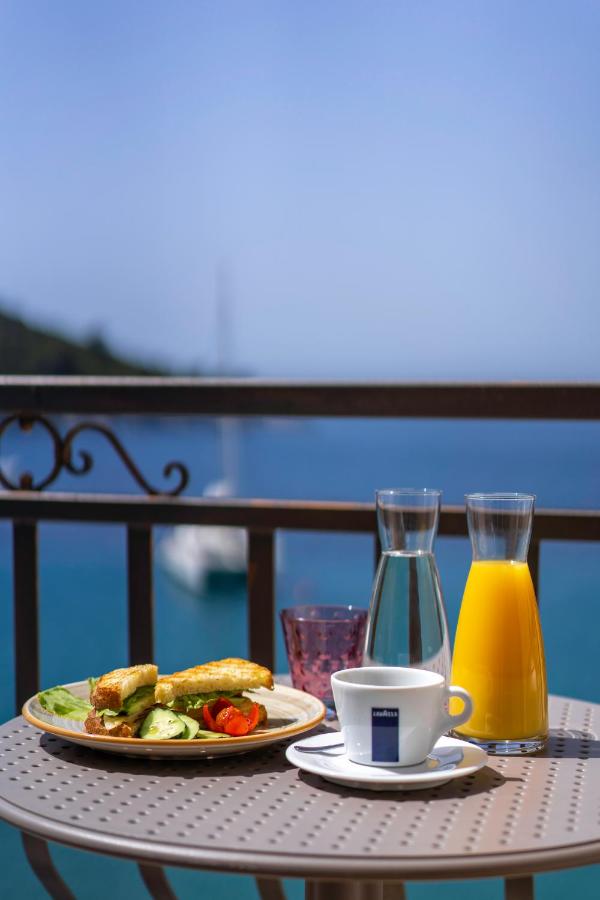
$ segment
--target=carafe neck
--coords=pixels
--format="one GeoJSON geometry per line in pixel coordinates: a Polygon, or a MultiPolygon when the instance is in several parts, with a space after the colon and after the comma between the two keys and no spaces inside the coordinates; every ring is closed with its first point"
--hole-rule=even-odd
{"type": "Polygon", "coordinates": [[[533,495],[507,493],[505,494],[472,494],[466,496],[467,523],[474,561],[509,561],[526,562],[531,534],[535,499],[533,495]]]}
{"type": "Polygon", "coordinates": [[[382,550],[386,552],[433,553],[433,545],[438,526],[441,492],[430,490],[419,490],[397,489],[376,492],[378,528],[382,550]]]}

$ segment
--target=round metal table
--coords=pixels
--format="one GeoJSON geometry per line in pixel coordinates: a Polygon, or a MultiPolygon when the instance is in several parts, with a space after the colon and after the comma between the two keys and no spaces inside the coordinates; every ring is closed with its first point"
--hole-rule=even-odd
{"type": "Polygon", "coordinates": [[[409,793],[357,791],[343,788],[298,771],[286,762],[283,744],[242,756],[198,761],[149,761],[92,752],[35,730],[19,717],[0,727],[0,817],[32,836],[135,860],[148,867],[166,864],[251,874],[264,878],[292,876],[306,879],[308,898],[376,898],[402,896],[401,881],[502,876],[507,878],[507,897],[532,897],[532,873],[600,862],[600,742],[596,737],[600,706],[556,696],[550,700],[551,737],[545,753],[535,757],[491,757],[488,766],[475,775],[429,790],[409,793]]]}

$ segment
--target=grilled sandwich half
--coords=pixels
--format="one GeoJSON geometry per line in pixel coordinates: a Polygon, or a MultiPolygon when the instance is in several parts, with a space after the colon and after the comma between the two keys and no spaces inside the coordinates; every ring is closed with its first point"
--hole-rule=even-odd
{"type": "MultiPolygon", "coordinates": [[[[246,660],[237,658],[226,658],[190,668],[158,679],[155,689],[155,699],[157,703],[201,721],[203,706],[221,697],[226,697],[243,712],[247,714],[255,700],[244,696],[242,692],[262,688],[273,689],[273,676],[269,669],[246,660]]],[[[259,703],[259,724],[265,724],[267,717],[266,708],[259,703]]]]}
{"type": "Polygon", "coordinates": [[[84,726],[88,733],[124,737],[133,737],[138,731],[145,716],[150,708],[155,705],[155,687],[158,675],[157,665],[144,664],[114,670],[100,677],[91,690],[90,701],[94,707],[85,721],[84,726]]]}

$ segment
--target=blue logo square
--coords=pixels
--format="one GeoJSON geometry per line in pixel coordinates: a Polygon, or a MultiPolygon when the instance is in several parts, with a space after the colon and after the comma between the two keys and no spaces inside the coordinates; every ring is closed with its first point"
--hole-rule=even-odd
{"type": "Polygon", "coordinates": [[[372,708],[372,720],[371,724],[372,734],[372,762],[383,762],[388,763],[399,762],[399,710],[395,708],[372,708]]]}

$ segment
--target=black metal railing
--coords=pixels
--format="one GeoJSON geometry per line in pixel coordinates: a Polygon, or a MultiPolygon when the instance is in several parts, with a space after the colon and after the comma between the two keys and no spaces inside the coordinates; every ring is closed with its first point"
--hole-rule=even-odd
{"type": "MultiPolygon", "coordinates": [[[[0,407],[6,415],[0,422],[0,440],[10,426],[27,431],[39,424],[50,435],[53,453],[47,473],[36,482],[27,470],[11,480],[0,470],[0,481],[8,491],[0,496],[0,518],[13,521],[15,665],[17,707],[38,688],[39,659],[37,565],[37,523],[44,521],[113,522],[126,527],[129,640],[130,661],[150,660],[154,653],[152,559],[152,530],[155,525],[201,524],[242,527],[248,531],[248,614],[250,656],[272,668],[274,662],[275,558],[275,533],[281,529],[372,533],[377,542],[374,509],[370,504],[269,501],[220,501],[179,497],[190,475],[182,463],[168,460],[164,465],[165,487],[150,484],[109,425],[95,421],[79,421],[62,432],[55,418],[63,413],[92,414],[181,415],[403,417],[600,420],[600,384],[354,384],[277,382],[247,379],[4,377],[0,379],[0,407]],[[64,470],[83,476],[94,466],[89,452],[75,449],[75,440],[90,430],[102,435],[147,497],[42,493],[64,470]]],[[[537,583],[540,542],[548,540],[600,540],[600,511],[537,511],[529,561],[537,583]]],[[[463,509],[444,507],[440,522],[440,536],[465,536],[466,524],[463,509]]]]}
{"type": "MultiPolygon", "coordinates": [[[[372,533],[377,554],[376,517],[371,504],[296,501],[196,499],[179,496],[190,475],[180,462],[165,462],[165,489],[149,483],[109,425],[81,421],[62,433],[54,417],[67,413],[79,415],[291,416],[417,418],[600,420],[600,384],[338,384],[229,380],[130,378],[46,378],[0,377],[0,407],[6,416],[0,423],[0,438],[11,425],[28,431],[37,422],[50,434],[54,457],[45,476],[36,482],[27,470],[11,480],[0,470],[0,481],[7,490],[0,497],[0,519],[12,521],[16,707],[39,688],[38,584],[38,524],[45,521],[120,524],[125,530],[127,545],[129,660],[134,663],[154,658],[152,532],[154,526],[186,524],[241,527],[248,532],[248,612],[250,658],[274,668],[275,537],[278,530],[303,530],[372,533]],[[74,450],[75,439],[90,429],[101,433],[147,496],[42,493],[64,470],[83,476],[94,466],[90,453],[74,450]]],[[[537,587],[541,543],[545,541],[600,541],[600,510],[541,510],[536,511],[529,561],[537,587]]],[[[60,878],[53,868],[43,842],[28,837],[25,848],[37,874],[47,884],[60,878]]],[[[467,532],[463,508],[443,507],[439,532],[443,536],[465,536],[467,532]]],[[[153,896],[170,896],[166,889],[153,891],[153,896]]],[[[57,890],[51,896],[73,896],[57,890]]]]}
{"type": "MultiPolygon", "coordinates": [[[[248,611],[249,651],[252,659],[273,669],[275,638],[275,535],[278,530],[306,530],[372,534],[377,543],[375,513],[372,504],[262,500],[222,500],[104,495],[40,494],[32,492],[16,492],[0,497],[0,518],[13,520],[15,625],[16,707],[38,689],[39,642],[37,624],[37,523],[41,521],[120,524],[126,528],[129,638],[129,657],[131,664],[148,661],[154,657],[152,562],[152,528],[157,525],[208,525],[241,527],[248,531],[248,611]]],[[[539,551],[541,541],[600,540],[600,511],[539,510],[536,514],[529,559],[534,579],[537,583],[539,551]]],[[[467,536],[466,519],[462,507],[445,507],[441,513],[439,534],[443,536],[467,536]]]]}

